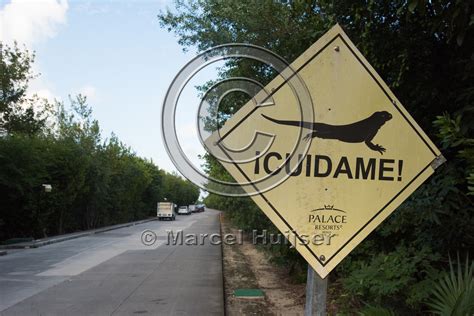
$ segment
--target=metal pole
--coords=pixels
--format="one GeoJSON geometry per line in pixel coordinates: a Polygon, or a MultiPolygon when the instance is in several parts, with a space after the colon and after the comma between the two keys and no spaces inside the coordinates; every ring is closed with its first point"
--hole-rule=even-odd
{"type": "Polygon", "coordinates": [[[307,280],[306,293],[305,316],[326,316],[327,287],[328,281],[328,276],[324,280],[316,273],[312,267],[308,264],[307,280]]]}

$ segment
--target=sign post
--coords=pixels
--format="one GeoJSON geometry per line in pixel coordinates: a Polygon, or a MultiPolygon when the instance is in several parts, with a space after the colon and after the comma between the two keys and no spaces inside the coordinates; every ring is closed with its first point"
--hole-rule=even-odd
{"type": "Polygon", "coordinates": [[[440,152],[340,27],[336,25],[291,64],[291,68],[304,83],[309,91],[314,117],[306,118],[290,81],[279,75],[256,95],[265,92],[272,101],[259,104],[249,102],[230,118],[218,132],[214,132],[204,143],[213,156],[229,158],[220,161],[223,166],[242,187],[309,264],[308,275],[306,315],[324,315],[328,274],[432,174],[437,167],[445,161],[440,152]],[[305,152],[294,152],[302,143],[307,145],[305,152]],[[283,179],[269,186],[268,179],[283,179]],[[238,159],[245,156],[254,159],[238,159]]]}
{"type": "Polygon", "coordinates": [[[328,281],[328,276],[323,279],[316,273],[312,267],[308,264],[306,291],[305,316],[326,316],[327,291],[328,281]]]}

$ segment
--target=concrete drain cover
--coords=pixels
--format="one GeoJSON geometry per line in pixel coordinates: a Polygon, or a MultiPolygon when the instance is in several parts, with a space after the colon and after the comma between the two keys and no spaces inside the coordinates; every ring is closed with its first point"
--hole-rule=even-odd
{"type": "Polygon", "coordinates": [[[238,289],[234,290],[234,296],[240,298],[264,298],[264,293],[262,290],[258,289],[238,289]]]}

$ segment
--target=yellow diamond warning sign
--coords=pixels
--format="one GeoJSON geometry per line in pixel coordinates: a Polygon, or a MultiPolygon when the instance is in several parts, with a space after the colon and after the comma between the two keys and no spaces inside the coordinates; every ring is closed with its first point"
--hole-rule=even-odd
{"type": "Polygon", "coordinates": [[[339,26],[335,26],[290,65],[296,75],[303,80],[311,97],[312,115],[302,115],[298,97],[289,83],[281,76],[276,78],[260,92],[262,102],[250,102],[237,112],[219,131],[212,134],[206,143],[211,153],[229,158],[221,163],[239,184],[252,184],[245,187],[255,202],[289,240],[321,277],[326,277],[329,272],[385,219],[418,187],[428,178],[443,159],[439,151],[417,124],[339,26]],[[267,180],[278,177],[282,179],[269,187],[267,180]],[[241,159],[246,150],[255,159],[241,159]],[[294,151],[302,143],[305,150],[294,151]]]}

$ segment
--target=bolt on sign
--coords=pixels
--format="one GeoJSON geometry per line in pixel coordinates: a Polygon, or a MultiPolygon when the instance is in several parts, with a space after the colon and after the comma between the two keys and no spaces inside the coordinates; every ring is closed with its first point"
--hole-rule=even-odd
{"type": "Polygon", "coordinates": [[[278,76],[263,89],[269,101],[258,104],[250,102],[241,108],[219,131],[212,134],[205,142],[211,153],[228,157],[228,162],[220,162],[239,184],[253,182],[252,187],[259,192],[250,195],[256,203],[321,277],[323,278],[427,179],[444,160],[440,152],[402,105],[340,27],[336,25],[291,64],[291,68],[304,82],[311,97],[314,116],[302,118],[301,108],[296,105],[298,101],[288,83],[278,76]],[[255,159],[249,160],[233,160],[236,151],[230,151],[225,148],[240,148],[239,155],[248,149],[255,159]],[[271,187],[263,187],[259,179],[284,175],[283,180],[271,187]],[[305,150],[296,154],[294,150],[298,141],[308,145],[305,150]],[[255,142],[256,131],[266,141],[255,142]],[[256,151],[254,143],[265,143],[256,151]]]}

